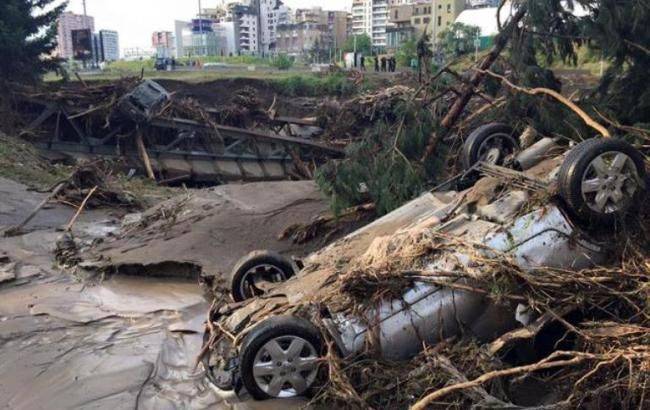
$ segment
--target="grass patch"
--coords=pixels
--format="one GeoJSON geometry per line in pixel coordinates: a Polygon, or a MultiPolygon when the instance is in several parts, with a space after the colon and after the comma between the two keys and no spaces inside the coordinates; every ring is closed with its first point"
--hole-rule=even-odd
{"type": "Polygon", "coordinates": [[[276,91],[285,95],[292,96],[316,97],[325,95],[336,96],[349,96],[364,90],[368,89],[368,84],[365,80],[361,85],[357,85],[350,81],[345,74],[333,74],[328,76],[306,75],[293,75],[285,78],[272,81],[271,84],[276,91]]]}
{"type": "Polygon", "coordinates": [[[0,176],[7,178],[32,187],[39,188],[49,187],[66,178],[70,175],[71,169],[65,166],[52,165],[41,157],[36,149],[30,144],[13,137],[0,133],[0,176]]]}

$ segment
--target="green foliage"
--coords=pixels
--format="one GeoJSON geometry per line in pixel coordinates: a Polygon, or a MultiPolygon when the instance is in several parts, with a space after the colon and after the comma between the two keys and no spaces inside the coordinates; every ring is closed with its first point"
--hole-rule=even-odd
{"type": "Polygon", "coordinates": [[[55,0],[1,0],[0,5],[0,55],[2,59],[0,66],[0,81],[4,80],[26,82],[38,80],[44,74],[49,71],[59,69],[58,61],[48,57],[56,47],[57,21],[58,17],[67,6],[67,2],[51,7],[55,0]]]}
{"type": "Polygon", "coordinates": [[[309,62],[316,63],[325,63],[329,62],[330,52],[331,50],[328,48],[324,48],[317,39],[312,47],[309,51],[309,62]]]}
{"type": "Polygon", "coordinates": [[[607,62],[608,69],[601,81],[598,92],[590,101],[591,105],[595,105],[624,124],[632,124],[643,121],[650,117],[650,89],[647,85],[648,75],[650,71],[650,10],[646,1],[592,0],[575,0],[569,1],[551,0],[545,1],[519,0],[518,3],[527,5],[526,31],[519,31],[512,47],[512,56],[517,69],[524,65],[537,66],[536,55],[542,55],[547,65],[551,65],[555,60],[576,64],[579,50],[584,43],[597,56],[604,58],[607,62]],[[586,16],[578,17],[572,11],[576,5],[581,5],[587,12],[586,16]]]}
{"type": "Polygon", "coordinates": [[[280,70],[288,70],[293,67],[295,61],[294,57],[291,57],[285,54],[280,54],[271,62],[271,66],[274,67],[278,68],[280,70]]]}
{"type": "Polygon", "coordinates": [[[343,52],[353,52],[355,49],[354,45],[355,43],[355,37],[356,39],[356,48],[357,52],[362,53],[367,56],[372,55],[372,40],[368,34],[364,33],[364,34],[354,36],[354,35],[347,38],[343,46],[343,52]]]}
{"type": "MultiPolygon", "coordinates": [[[[192,60],[198,60],[204,63],[222,63],[236,65],[267,65],[270,63],[270,59],[257,56],[247,55],[241,55],[239,56],[235,55],[233,56],[211,56],[193,57],[192,60]]],[[[183,58],[178,60],[184,63],[189,62],[190,58],[183,58]]]]}
{"type": "Polygon", "coordinates": [[[332,74],[322,77],[299,75],[292,76],[284,79],[276,80],[272,82],[277,91],[285,95],[294,96],[310,96],[314,97],[326,95],[337,96],[348,96],[360,91],[360,87],[357,86],[352,82],[343,74],[332,74]]]}
{"type": "Polygon", "coordinates": [[[125,75],[133,75],[133,73],[139,73],[143,69],[146,71],[150,71],[154,69],[155,59],[143,59],[145,60],[130,61],[126,61],[120,60],[107,63],[103,71],[109,73],[119,73],[125,75]]]}
{"type": "Polygon", "coordinates": [[[460,56],[474,51],[475,47],[474,43],[480,34],[480,27],[468,25],[461,23],[454,23],[439,34],[440,43],[439,44],[445,52],[445,53],[456,56],[460,56]]]}
{"type": "Polygon", "coordinates": [[[321,190],[331,198],[331,205],[334,212],[338,213],[345,208],[363,203],[369,200],[374,202],[380,215],[390,212],[422,192],[428,179],[437,164],[433,163],[422,165],[418,162],[436,125],[431,110],[425,108],[418,102],[410,101],[397,104],[392,115],[370,127],[362,139],[348,146],[346,159],[338,161],[331,161],[317,171],[316,180],[321,190]]]}
{"type": "Polygon", "coordinates": [[[399,66],[406,67],[410,67],[412,60],[417,58],[417,39],[411,38],[400,46],[396,53],[396,59],[399,66]]]}

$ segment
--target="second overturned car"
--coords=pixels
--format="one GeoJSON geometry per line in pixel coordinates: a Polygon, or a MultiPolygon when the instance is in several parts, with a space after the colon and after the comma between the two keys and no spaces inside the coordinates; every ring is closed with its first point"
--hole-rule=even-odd
{"type": "MultiPolygon", "coordinates": [[[[479,145],[468,150],[467,166],[487,176],[465,191],[428,192],[393,212],[310,256],[302,269],[290,262],[275,263],[273,255],[265,254],[257,267],[254,257],[241,264],[245,269],[237,274],[236,303],[219,306],[212,312],[211,324],[205,340],[210,353],[202,359],[209,378],[217,388],[249,394],[256,399],[285,398],[308,394],[318,384],[320,364],[326,348],[325,337],[343,357],[360,352],[370,343],[376,345],[385,359],[402,360],[418,355],[424,344],[430,345],[460,333],[485,342],[517,327],[530,323],[535,317],[523,302],[495,303],[486,295],[471,290],[472,284],[488,273],[477,260],[501,255],[525,272],[540,268],[561,268],[568,271],[584,269],[607,261],[609,236],[598,231],[635,211],[646,192],[646,172],[643,157],[635,148],[618,139],[592,139],[579,144],[570,150],[562,149],[553,141],[543,140],[524,151],[518,149],[515,138],[501,126],[476,130],[482,135],[467,140],[479,145]],[[413,278],[399,295],[369,300],[365,309],[352,309],[339,278],[355,273],[355,269],[370,269],[374,264],[402,257],[409,244],[424,242],[437,252],[407,252],[412,261],[413,278]]],[[[363,297],[363,287],[354,291],[363,297]]]]}

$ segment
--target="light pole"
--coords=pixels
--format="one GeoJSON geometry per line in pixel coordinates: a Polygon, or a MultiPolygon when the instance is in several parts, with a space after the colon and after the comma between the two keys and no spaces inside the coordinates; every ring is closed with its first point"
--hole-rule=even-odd
{"type": "Polygon", "coordinates": [[[204,56],[204,39],[203,32],[202,11],[202,5],[201,0],[198,0],[199,14],[198,12],[199,22],[199,28],[200,38],[201,50],[200,54],[204,56]]]}
{"type": "MultiPolygon", "coordinates": [[[[86,0],[82,0],[83,6],[83,16],[84,14],[83,24],[84,28],[90,31],[91,53],[91,61],[92,59],[93,40],[92,36],[93,34],[91,29],[89,26],[87,17],[87,13],[86,0]]],[[[87,66],[87,62],[85,58],[84,58],[82,62],[84,70],[87,66]]]]}

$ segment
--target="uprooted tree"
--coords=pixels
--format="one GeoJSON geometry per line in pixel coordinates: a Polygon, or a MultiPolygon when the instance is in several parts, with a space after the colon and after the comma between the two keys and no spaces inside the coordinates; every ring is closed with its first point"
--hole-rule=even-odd
{"type": "Polygon", "coordinates": [[[46,72],[58,69],[58,63],[57,59],[49,57],[56,46],[56,21],[67,5],[67,1],[52,7],[53,0],[3,0],[0,4],[0,55],[2,59],[0,66],[0,83],[7,80],[12,81],[24,82],[38,80],[46,72]]]}
{"type": "Polygon", "coordinates": [[[513,124],[520,130],[530,126],[545,135],[561,135],[569,139],[581,140],[598,134],[570,109],[551,96],[521,92],[522,88],[506,86],[500,77],[507,78],[513,84],[526,88],[543,88],[560,93],[562,85],[550,68],[554,62],[576,63],[578,48],[585,47],[601,55],[608,67],[597,88],[581,93],[579,104],[588,115],[607,125],[613,135],[624,136],[636,143],[648,137],[647,124],[650,114],[650,90],[647,85],[650,60],[650,10],[644,2],[627,2],[624,7],[616,0],[537,1],[519,0],[514,3],[509,19],[500,22],[500,32],[495,39],[493,48],[465,75],[458,74],[448,66],[424,81],[418,90],[411,90],[415,97],[395,106],[392,116],[374,116],[364,135],[348,146],[348,159],[326,165],[319,173],[319,184],[332,196],[336,210],[371,200],[378,204],[379,213],[388,212],[414,196],[423,187],[448,177],[453,166],[453,155],[447,154],[456,152],[468,130],[481,123],[495,119],[513,124]]]}

